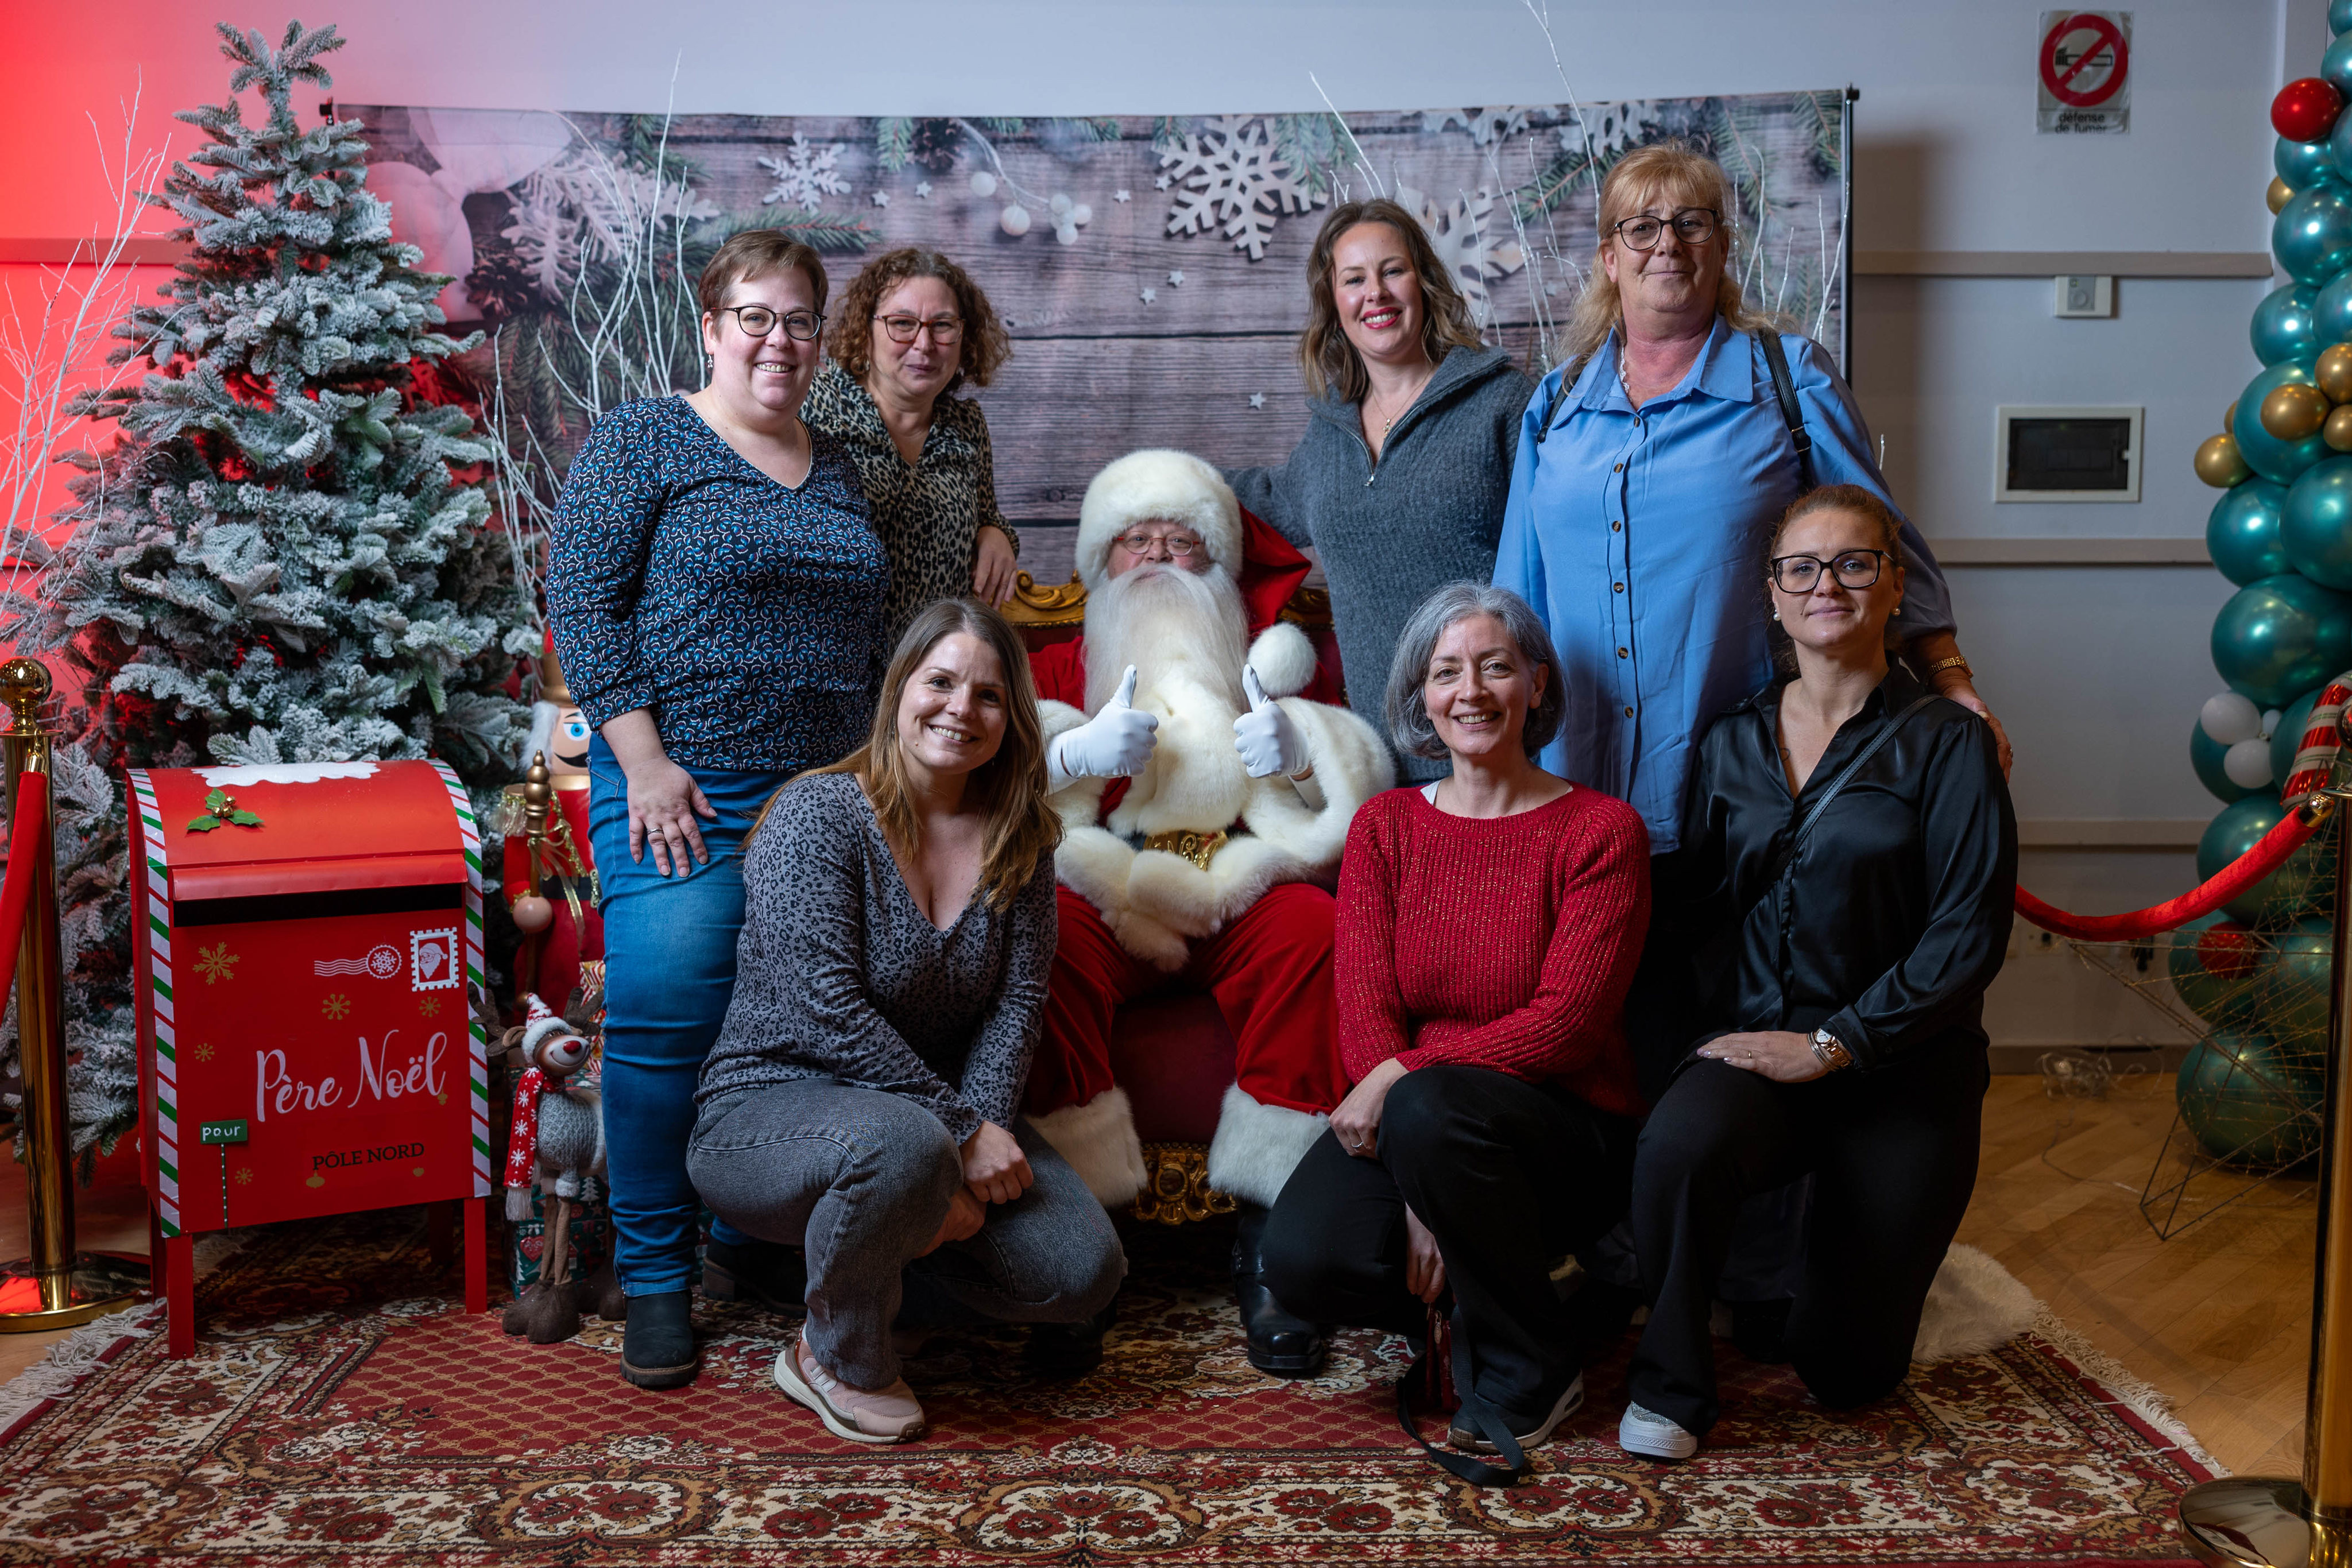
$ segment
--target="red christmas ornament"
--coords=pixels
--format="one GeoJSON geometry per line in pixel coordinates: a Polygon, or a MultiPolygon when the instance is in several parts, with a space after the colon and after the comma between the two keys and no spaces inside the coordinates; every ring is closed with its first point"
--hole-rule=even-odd
{"type": "Polygon", "coordinates": [[[2294,141],[2315,142],[2328,137],[2343,107],[2344,98],[2337,89],[2321,78],[2305,78],[2288,83],[2275,95],[2271,110],[2272,124],[2281,136],[2294,141]]]}

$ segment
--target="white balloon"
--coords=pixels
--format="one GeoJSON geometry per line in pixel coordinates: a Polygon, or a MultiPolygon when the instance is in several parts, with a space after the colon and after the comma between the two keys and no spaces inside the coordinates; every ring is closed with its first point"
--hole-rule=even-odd
{"type": "Polygon", "coordinates": [[[1089,204],[1080,203],[1074,206],[1069,214],[1072,223],[1079,226],[1085,226],[1090,223],[1092,213],[1089,204]]]}
{"type": "Polygon", "coordinates": [[[969,185],[975,195],[985,198],[994,194],[998,187],[997,178],[992,172],[984,170],[972,172],[969,185]]]}
{"type": "Polygon", "coordinates": [[[2223,771],[2230,780],[2241,788],[2251,789],[2263,788],[2273,782],[2269,742],[2260,739],[2246,739],[2230,746],[2223,758],[2223,771]]]}
{"type": "Polygon", "coordinates": [[[2266,709],[2261,716],[2261,735],[2263,738],[2267,739],[2275,734],[2278,727],[2284,716],[2284,709],[2266,709]]]}
{"type": "Polygon", "coordinates": [[[1016,203],[1006,206],[1001,214],[1000,223],[1003,231],[1008,235],[1016,236],[1025,234],[1031,226],[1031,215],[1026,208],[1016,203]]]}
{"type": "Polygon", "coordinates": [[[1057,217],[1068,214],[1073,206],[1072,198],[1064,193],[1056,193],[1049,198],[1049,207],[1057,217]]]}
{"type": "Polygon", "coordinates": [[[2260,711],[2250,698],[2234,692],[2224,692],[2208,699],[2200,710],[2200,725],[2209,738],[2225,747],[2258,738],[2262,729],[2260,711]]]}

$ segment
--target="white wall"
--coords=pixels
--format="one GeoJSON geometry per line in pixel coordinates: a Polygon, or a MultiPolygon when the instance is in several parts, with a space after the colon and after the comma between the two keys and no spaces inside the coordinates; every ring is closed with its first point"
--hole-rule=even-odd
{"type": "MultiPolygon", "coordinates": [[[[677,110],[778,113],[1202,111],[1314,108],[1312,73],[1341,109],[1559,100],[1564,93],[1538,29],[1521,0],[1253,0],[1234,4],[1066,0],[1007,3],[644,5],[641,0],[377,0],[340,13],[351,46],[329,62],[344,101],[651,110],[677,110]]],[[[1862,250],[2260,250],[2267,246],[2268,99],[2283,78],[2313,71],[2326,40],[2322,0],[2138,0],[2135,12],[2132,130],[2122,137],[2044,137],[2033,131],[2036,2],[1664,0],[1591,5],[1554,0],[1549,15],[1569,78],[1582,99],[1857,85],[1856,241],[1862,250]]],[[[1856,388],[1887,445],[1891,481],[1930,537],[2200,536],[2212,497],[2189,475],[2189,455],[2256,367],[2244,335],[2262,282],[2123,279],[2112,321],[2054,321],[2048,279],[1869,278],[1853,290],[1856,388]],[[1997,506],[1991,501],[1992,408],[2006,402],[2146,404],[2146,497],[2139,505],[1997,506]]],[[[1965,643],[2019,747],[2016,800],[2024,819],[2200,818],[2215,808],[2188,773],[2185,737],[2198,703],[2219,685],[2204,655],[2207,629],[2229,590],[2210,568],[2038,569],[1955,569],[1965,643]]],[[[83,235],[100,215],[83,110],[111,130],[115,105],[142,75],[149,114],[218,97],[224,78],[203,19],[184,0],[121,0],[96,28],[78,6],[16,5],[0,16],[0,238],[83,235]]],[[[2002,1036],[2013,1040],[2128,1038],[2146,1028],[2128,1002],[2074,978],[2071,958],[2015,965],[1995,1005],[2002,1036]]],[[[2024,879],[2064,904],[2123,908],[2187,885],[2186,854],[2031,852],[2024,879]]],[[[285,13],[237,5],[237,20],[277,32],[285,13]]]]}

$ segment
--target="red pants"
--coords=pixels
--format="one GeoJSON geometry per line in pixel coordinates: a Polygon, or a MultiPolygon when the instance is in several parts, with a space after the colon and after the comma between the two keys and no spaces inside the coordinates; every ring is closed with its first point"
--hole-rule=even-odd
{"type": "Polygon", "coordinates": [[[1331,1111],[1349,1089],[1336,1045],[1336,998],[1332,976],[1334,899],[1311,883],[1277,884],[1218,935],[1192,942],[1190,963],[1173,977],[1125,950],[1087,899],[1059,887],[1059,940],[1049,988],[1042,1038],[1028,1079],[1027,1109],[1033,1115],[1090,1102],[1114,1086],[1108,1046],[1113,1016],[1119,1005],[1175,982],[1210,990],[1237,1042],[1236,1079],[1242,1090],[1259,1103],[1318,1114],[1331,1111]]]}

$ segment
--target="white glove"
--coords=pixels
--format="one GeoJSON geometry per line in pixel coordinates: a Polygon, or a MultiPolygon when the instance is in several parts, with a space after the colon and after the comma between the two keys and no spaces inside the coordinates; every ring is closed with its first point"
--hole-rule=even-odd
{"type": "Polygon", "coordinates": [[[1115,695],[1090,721],[1056,737],[1048,746],[1049,789],[1056,792],[1076,779],[1131,777],[1149,765],[1156,747],[1157,716],[1131,706],[1137,678],[1136,666],[1129,665],[1115,695]]]}
{"type": "Polygon", "coordinates": [[[1251,710],[1234,720],[1234,747],[1244,760],[1250,778],[1262,779],[1278,772],[1294,776],[1307,768],[1310,758],[1306,740],[1291,719],[1273,700],[1266,697],[1253,666],[1244,664],[1243,688],[1251,710]]]}

